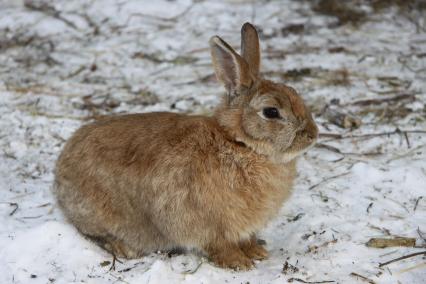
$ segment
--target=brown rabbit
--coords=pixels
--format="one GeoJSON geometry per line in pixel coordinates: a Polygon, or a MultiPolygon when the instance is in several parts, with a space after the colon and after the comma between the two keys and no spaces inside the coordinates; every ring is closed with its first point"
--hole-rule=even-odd
{"type": "Polygon", "coordinates": [[[55,192],[60,206],[69,220],[84,234],[115,255],[128,258],[136,258],[153,251],[177,248],[194,248],[204,253],[218,266],[237,269],[251,269],[254,261],[267,257],[267,250],[257,242],[255,233],[277,214],[284,200],[289,197],[295,175],[295,159],[313,145],[317,137],[317,127],[303,101],[292,88],[259,78],[260,52],[258,34],[251,24],[247,23],[242,26],[242,53],[240,57],[226,42],[216,36],[211,38],[210,44],[214,67],[218,80],[224,84],[227,94],[212,117],[186,115],[171,113],[152,113],[111,116],[82,127],[72,136],[65,146],[56,166],[55,192]]]}

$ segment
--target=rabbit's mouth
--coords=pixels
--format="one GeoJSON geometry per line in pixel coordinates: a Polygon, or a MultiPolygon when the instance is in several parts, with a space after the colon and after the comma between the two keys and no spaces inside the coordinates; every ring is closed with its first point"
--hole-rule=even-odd
{"type": "Polygon", "coordinates": [[[294,138],[291,142],[291,146],[281,149],[276,154],[271,156],[273,161],[279,163],[287,163],[296,158],[302,155],[314,146],[317,140],[317,131],[315,131],[308,133],[305,131],[300,131],[295,134],[294,138]]]}
{"type": "Polygon", "coordinates": [[[307,146],[299,150],[288,150],[283,153],[282,152],[272,156],[271,159],[273,161],[277,163],[285,164],[288,163],[297,158],[305,153],[315,145],[315,141],[307,146]]]}

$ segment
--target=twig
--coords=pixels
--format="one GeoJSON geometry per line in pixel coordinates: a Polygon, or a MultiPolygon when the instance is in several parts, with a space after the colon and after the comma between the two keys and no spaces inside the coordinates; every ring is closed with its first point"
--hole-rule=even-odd
{"type": "Polygon", "coordinates": [[[127,272],[135,268],[140,264],[144,264],[146,262],[140,261],[142,262],[138,262],[133,265],[133,266],[126,268],[123,269],[121,270],[116,271],[120,273],[124,272],[127,272]]]}
{"type": "Polygon", "coordinates": [[[290,283],[295,281],[303,283],[317,284],[324,283],[334,283],[337,282],[333,280],[319,281],[306,281],[302,279],[298,278],[289,278],[287,281],[290,283]]]}
{"type": "Polygon", "coordinates": [[[409,258],[420,255],[426,255],[426,251],[421,251],[423,252],[418,252],[406,255],[389,261],[382,263],[379,264],[379,267],[382,267],[392,263],[395,262],[409,258]]]}
{"type": "Polygon", "coordinates": [[[109,271],[115,271],[115,270],[116,266],[115,268],[116,261],[120,263],[124,263],[118,259],[115,254],[111,254],[113,255],[113,258],[111,266],[109,269],[109,271]]]}
{"type": "MultiPolygon", "coordinates": [[[[114,273],[109,272],[111,273],[108,274],[116,280],[112,283],[122,282],[123,283],[130,284],[130,283],[122,279],[122,276],[118,275],[119,276],[112,274],[114,273]]],[[[72,281],[75,282],[77,281],[72,281]]]]}
{"type": "Polygon", "coordinates": [[[409,139],[407,132],[403,132],[405,138],[406,140],[407,146],[410,150],[411,147],[409,139]]]}
{"type": "Polygon", "coordinates": [[[401,207],[408,213],[410,213],[410,212],[405,205],[401,204],[402,203],[398,201],[393,199],[393,198],[388,197],[387,200],[389,200],[393,202],[401,207]]]}
{"type": "Polygon", "coordinates": [[[61,12],[56,10],[55,8],[45,3],[39,4],[33,3],[32,1],[26,0],[28,1],[24,1],[24,6],[29,9],[40,12],[63,22],[68,26],[76,30],[78,30],[77,26],[72,22],[61,16],[61,12]]]}
{"type": "Polygon", "coordinates": [[[347,152],[343,152],[339,149],[330,145],[325,144],[321,143],[319,143],[315,144],[315,147],[320,148],[322,148],[342,155],[349,155],[358,156],[356,155],[365,156],[376,156],[384,154],[381,152],[367,152],[363,153],[347,152]]]}
{"type": "Polygon", "coordinates": [[[87,66],[83,65],[81,66],[74,71],[63,77],[61,78],[64,79],[71,79],[71,78],[76,76],[86,69],[86,67],[87,66]]]}
{"type": "Polygon", "coordinates": [[[5,157],[10,158],[16,160],[17,160],[17,158],[14,154],[10,153],[3,149],[3,154],[4,152],[5,157]]]}
{"type": "Polygon", "coordinates": [[[52,114],[45,112],[37,111],[32,112],[34,113],[30,113],[34,116],[41,116],[46,117],[52,119],[64,119],[81,120],[85,120],[89,119],[86,117],[82,117],[66,115],[52,114]]]}
{"type": "Polygon", "coordinates": [[[9,216],[13,216],[16,212],[18,210],[19,206],[17,203],[11,202],[0,202],[2,204],[9,204],[9,205],[14,207],[14,208],[9,214],[9,216]]]}
{"type": "Polygon", "coordinates": [[[419,226],[417,229],[417,232],[420,238],[426,243],[426,238],[424,235],[423,237],[422,231],[421,233],[419,226]]]}
{"type": "Polygon", "coordinates": [[[311,186],[308,190],[311,190],[315,188],[324,183],[336,178],[347,175],[351,172],[346,172],[344,173],[343,173],[333,176],[326,178],[320,182],[311,186]]]}
{"type": "Polygon", "coordinates": [[[370,224],[368,224],[369,227],[373,229],[377,230],[388,236],[391,236],[392,235],[390,231],[389,230],[385,228],[381,228],[370,224]]]}
{"type": "Polygon", "coordinates": [[[368,214],[370,210],[374,203],[372,201],[368,206],[366,210],[366,211],[368,214]]]}
{"type": "Polygon", "coordinates": [[[43,216],[44,215],[38,215],[36,216],[25,216],[19,219],[37,219],[43,216]]]}
{"type": "Polygon", "coordinates": [[[10,206],[14,206],[15,207],[9,214],[9,216],[13,216],[16,212],[18,210],[19,206],[17,203],[9,203],[10,206]]]}
{"type": "Polygon", "coordinates": [[[382,257],[390,255],[395,253],[399,251],[397,249],[392,251],[379,255],[379,257],[382,257]]]}
{"type": "Polygon", "coordinates": [[[51,205],[51,203],[49,202],[47,203],[42,204],[38,206],[36,207],[39,208],[45,207],[51,205]]]}
{"type": "Polygon", "coordinates": [[[321,133],[319,134],[320,138],[332,138],[341,140],[345,139],[358,138],[370,138],[382,136],[389,136],[397,134],[405,133],[409,133],[426,134],[426,131],[422,130],[404,130],[396,129],[395,131],[387,132],[376,133],[357,135],[352,135],[344,136],[343,134],[329,133],[321,133]]]}
{"type": "Polygon", "coordinates": [[[393,157],[389,158],[386,162],[387,163],[403,158],[404,158],[411,154],[418,152],[419,149],[426,147],[426,144],[422,144],[414,148],[412,148],[401,154],[396,155],[393,157]]]}
{"type": "Polygon", "coordinates": [[[420,200],[424,197],[423,196],[419,196],[421,197],[418,197],[415,203],[415,205],[413,211],[416,211],[418,205],[420,200]]]}
{"type": "Polygon", "coordinates": [[[65,139],[58,134],[54,132],[50,132],[50,135],[54,138],[59,140],[60,142],[65,143],[66,141],[66,139],[65,139]]]}
{"type": "Polygon", "coordinates": [[[402,95],[397,95],[392,97],[386,98],[370,99],[362,100],[351,102],[345,105],[368,106],[372,104],[380,104],[384,103],[395,102],[403,100],[408,100],[411,102],[416,100],[416,99],[415,95],[411,94],[400,94],[402,95]]]}
{"type": "Polygon", "coordinates": [[[100,29],[98,25],[86,14],[84,13],[85,14],[76,13],[76,15],[77,15],[84,19],[91,28],[93,28],[93,32],[92,32],[95,36],[99,34],[100,33],[100,29]]]}
{"type": "Polygon", "coordinates": [[[346,137],[342,135],[344,134],[332,133],[319,133],[319,138],[331,138],[342,139],[342,137],[346,137]]]}
{"type": "Polygon", "coordinates": [[[367,282],[371,284],[375,284],[376,283],[372,280],[366,277],[354,272],[353,272],[349,274],[351,275],[350,276],[356,277],[361,279],[362,280],[367,282]]]}
{"type": "Polygon", "coordinates": [[[168,18],[160,17],[155,15],[140,13],[134,13],[129,16],[126,21],[125,26],[128,26],[131,19],[134,17],[148,18],[160,21],[172,23],[174,22],[188,13],[193,7],[196,3],[194,3],[185,8],[185,10],[178,14],[172,17],[168,18]]]}

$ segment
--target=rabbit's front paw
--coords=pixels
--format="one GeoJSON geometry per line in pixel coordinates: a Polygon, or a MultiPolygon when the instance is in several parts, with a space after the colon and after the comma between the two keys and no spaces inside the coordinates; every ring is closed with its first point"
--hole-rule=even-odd
{"type": "Polygon", "coordinates": [[[268,253],[266,249],[261,245],[257,243],[257,239],[256,238],[252,238],[252,239],[245,241],[241,241],[240,246],[241,250],[245,253],[245,255],[251,259],[258,260],[262,260],[267,258],[268,257],[268,253]]]}
{"type": "Polygon", "coordinates": [[[246,256],[246,255],[237,245],[230,247],[225,247],[220,250],[210,250],[209,254],[211,261],[215,263],[218,266],[224,268],[230,268],[236,270],[249,270],[253,268],[254,264],[252,259],[246,256]]]}

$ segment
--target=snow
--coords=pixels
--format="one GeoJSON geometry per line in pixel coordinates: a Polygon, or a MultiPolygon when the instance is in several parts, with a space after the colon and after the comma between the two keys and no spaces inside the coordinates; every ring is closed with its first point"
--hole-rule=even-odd
{"type": "Polygon", "coordinates": [[[426,134],[405,131],[426,130],[426,51],[424,27],[417,32],[415,24],[396,9],[385,10],[373,15],[360,25],[335,26],[336,19],[313,13],[306,1],[155,1],[30,1],[51,5],[61,13],[59,18],[25,8],[22,1],[0,1],[0,283],[116,283],[285,283],[289,281],[334,281],[338,283],[355,283],[362,281],[349,274],[357,273],[379,283],[422,283],[426,281],[426,265],[424,256],[414,257],[380,268],[379,264],[406,254],[425,250],[426,222],[426,134]],[[241,25],[247,21],[253,22],[261,29],[263,57],[262,67],[266,77],[281,81],[285,80],[297,89],[312,108],[322,133],[342,134],[345,138],[322,137],[318,143],[337,148],[340,152],[317,146],[299,159],[299,173],[293,195],[277,216],[259,235],[267,244],[269,259],[257,263],[253,271],[239,272],[217,268],[195,253],[169,256],[161,251],[136,260],[119,260],[111,270],[112,256],[84,238],[65,220],[51,193],[55,161],[67,138],[81,125],[99,114],[159,111],[210,114],[223,89],[213,80],[208,48],[208,38],[216,33],[238,48],[241,25]],[[352,112],[362,120],[362,127],[353,130],[342,129],[328,122],[319,110],[334,99],[339,99],[341,109],[352,112]],[[399,236],[416,238],[416,247],[375,249],[364,245],[371,237],[399,236]],[[389,98],[400,94],[415,95],[414,101],[401,102],[394,105],[383,103],[363,107],[352,103],[360,100],[389,98]],[[282,36],[281,29],[291,24],[305,24],[305,32],[282,36]],[[311,68],[311,73],[295,79],[287,77],[284,72],[311,68]],[[331,83],[343,68],[348,71],[348,83],[331,83]],[[400,128],[401,133],[368,137],[362,135],[395,131],[400,128]],[[298,270],[282,272],[285,261],[298,270]],[[331,48],[343,47],[344,52],[330,52],[331,48]],[[120,104],[115,107],[108,106],[112,100],[120,104]],[[88,108],[87,99],[96,106],[88,108]]]}

